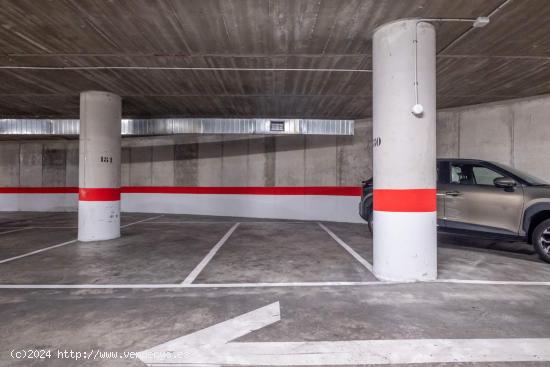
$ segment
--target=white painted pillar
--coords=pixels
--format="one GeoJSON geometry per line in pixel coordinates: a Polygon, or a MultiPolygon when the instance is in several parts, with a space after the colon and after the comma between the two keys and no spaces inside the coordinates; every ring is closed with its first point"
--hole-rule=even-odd
{"type": "Polygon", "coordinates": [[[78,241],[89,241],[106,240],[120,237],[120,190],[121,148],[121,100],[119,96],[111,93],[98,91],[87,91],[80,94],[80,134],[79,157],[79,195],[78,218],[78,241]]]}
{"type": "Polygon", "coordinates": [[[381,280],[400,281],[434,280],[437,276],[436,194],[436,44],[434,27],[428,23],[413,19],[392,22],[382,26],[375,31],[373,39],[373,166],[374,188],[374,250],[373,266],[375,275],[381,280]],[[423,106],[424,114],[414,115],[411,108],[418,103],[423,106]],[[418,99],[415,90],[415,74],[418,82],[418,99]]]}

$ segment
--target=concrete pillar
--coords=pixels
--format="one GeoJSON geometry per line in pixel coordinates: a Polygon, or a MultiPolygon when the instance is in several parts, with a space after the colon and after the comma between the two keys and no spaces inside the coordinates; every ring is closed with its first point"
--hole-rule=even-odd
{"type": "Polygon", "coordinates": [[[78,240],[83,241],[89,241],[106,240],[120,237],[120,193],[121,159],[121,100],[119,96],[108,92],[93,91],[81,92],[80,99],[80,134],[79,157],[79,196],[78,219],[78,240]]]}
{"type": "Polygon", "coordinates": [[[431,280],[437,278],[436,195],[436,67],[435,30],[431,24],[414,19],[391,22],[375,30],[373,41],[373,131],[374,223],[374,252],[373,265],[375,275],[381,280],[402,281],[431,280]],[[412,107],[418,104],[423,105],[423,113],[413,114],[412,107]],[[415,74],[418,88],[416,93],[415,74]]]}

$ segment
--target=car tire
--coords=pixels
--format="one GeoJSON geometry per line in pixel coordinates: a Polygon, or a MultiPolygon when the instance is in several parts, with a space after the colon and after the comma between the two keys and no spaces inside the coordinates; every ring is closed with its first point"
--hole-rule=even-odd
{"type": "Polygon", "coordinates": [[[542,222],[536,226],[533,232],[532,237],[532,241],[535,249],[541,259],[546,262],[550,263],[550,218],[542,222]]]}
{"type": "Polygon", "coordinates": [[[373,232],[373,210],[372,206],[369,206],[367,209],[367,222],[369,230],[372,235],[373,232]]]}

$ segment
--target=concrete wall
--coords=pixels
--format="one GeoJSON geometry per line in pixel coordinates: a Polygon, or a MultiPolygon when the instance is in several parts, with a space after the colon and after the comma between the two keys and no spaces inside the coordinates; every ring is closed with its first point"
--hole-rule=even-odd
{"type": "Polygon", "coordinates": [[[476,158],[490,160],[506,164],[524,171],[550,182],[550,95],[532,98],[512,100],[508,101],[449,109],[438,112],[437,131],[437,149],[438,157],[476,158]]]}
{"type": "MultiPolygon", "coordinates": [[[[360,186],[361,181],[371,175],[371,121],[356,121],[356,135],[352,137],[318,136],[191,135],[139,138],[124,138],[122,142],[121,185],[135,187],[151,186],[162,187],[275,187],[360,186]]],[[[296,192],[292,194],[270,191],[260,194],[244,190],[237,194],[220,192],[200,193],[172,193],[167,195],[162,188],[153,193],[122,193],[122,211],[131,211],[241,216],[357,222],[361,221],[357,213],[358,192],[351,194],[332,191],[332,194],[296,192]]],[[[0,194],[2,187],[78,187],[78,141],[51,141],[8,142],[0,143],[0,194]]],[[[0,210],[47,210],[66,211],[76,210],[77,196],[74,190],[65,194],[52,194],[51,190],[38,194],[23,191],[16,193],[5,190],[0,196],[0,210]]]]}
{"type": "MultiPolygon", "coordinates": [[[[363,179],[370,177],[372,170],[372,126],[370,120],[356,121],[355,135],[348,137],[320,136],[281,136],[193,135],[147,138],[123,138],[121,180],[123,186],[218,186],[222,187],[293,186],[359,186],[363,179]]],[[[550,96],[539,97],[443,110],[438,112],[437,131],[437,157],[456,157],[488,159],[507,164],[526,171],[550,182],[550,117],[550,96]]],[[[78,142],[65,140],[0,142],[0,187],[39,187],[78,186],[78,142]]]]}
{"type": "MultiPolygon", "coordinates": [[[[147,138],[123,138],[121,177],[122,186],[218,186],[222,187],[273,186],[359,186],[361,180],[370,175],[371,160],[370,147],[370,121],[365,120],[356,122],[357,135],[351,137],[319,136],[255,136],[221,135],[204,136],[196,135],[147,138]]],[[[0,142],[0,187],[49,187],[78,186],[78,141],[53,141],[0,142]]]]}
{"type": "MultiPolygon", "coordinates": [[[[122,186],[355,186],[371,175],[372,161],[371,143],[372,139],[372,128],[370,120],[360,120],[356,122],[355,136],[239,136],[235,135],[193,136],[177,136],[150,138],[123,138],[121,178],[122,186]]],[[[548,148],[550,141],[550,96],[535,97],[438,111],[437,128],[437,157],[454,157],[487,159],[511,165],[550,182],[550,154],[548,148]]],[[[78,186],[78,141],[56,141],[0,142],[0,187],[29,187],[78,186]]]]}
{"type": "Polygon", "coordinates": [[[193,135],[147,138],[124,138],[122,156],[122,186],[205,186],[228,187],[271,186],[359,186],[362,180],[370,176],[372,162],[370,145],[372,137],[370,120],[356,121],[356,136],[337,137],[333,136],[307,136],[193,135]]]}
{"type": "Polygon", "coordinates": [[[78,143],[70,141],[54,141],[38,142],[32,141],[30,142],[0,142],[0,187],[55,187],[78,186],[78,143]]]}

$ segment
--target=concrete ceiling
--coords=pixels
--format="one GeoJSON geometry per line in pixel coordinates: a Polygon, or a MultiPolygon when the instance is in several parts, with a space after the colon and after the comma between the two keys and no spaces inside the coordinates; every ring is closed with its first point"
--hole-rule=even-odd
{"type": "MultiPolygon", "coordinates": [[[[0,0],[0,65],[41,67],[108,66],[180,67],[345,69],[362,70],[371,68],[371,34],[374,28],[388,21],[406,17],[449,18],[471,18],[492,14],[505,0],[110,0],[0,0]]],[[[91,89],[107,90],[123,96],[123,114],[128,117],[169,116],[194,117],[252,117],[361,118],[371,116],[372,77],[370,73],[348,71],[176,70],[110,69],[96,70],[60,70],[0,69],[0,117],[78,117],[78,92],[91,89]]],[[[438,107],[442,108],[550,93],[550,0],[510,0],[491,17],[491,24],[485,28],[472,30],[470,23],[438,23],[438,107]]]]}

